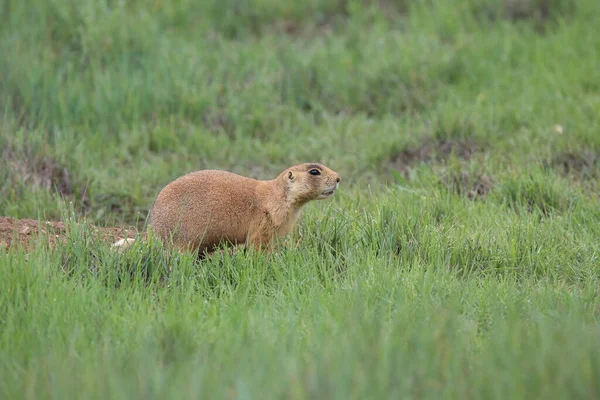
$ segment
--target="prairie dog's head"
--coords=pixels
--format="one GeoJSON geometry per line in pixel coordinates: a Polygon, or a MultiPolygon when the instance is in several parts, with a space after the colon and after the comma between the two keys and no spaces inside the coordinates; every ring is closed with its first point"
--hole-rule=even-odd
{"type": "Polygon", "coordinates": [[[287,182],[289,199],[296,203],[303,203],[307,201],[325,199],[331,197],[335,192],[339,185],[340,177],[338,173],[319,163],[306,163],[293,166],[284,171],[282,175],[287,182]]]}

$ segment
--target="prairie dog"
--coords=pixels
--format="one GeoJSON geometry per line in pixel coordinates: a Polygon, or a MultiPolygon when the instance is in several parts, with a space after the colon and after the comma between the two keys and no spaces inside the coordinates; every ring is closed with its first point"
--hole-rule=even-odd
{"type": "Polygon", "coordinates": [[[259,180],[220,170],[201,170],[183,175],[165,186],[158,195],[150,211],[149,228],[163,241],[172,240],[173,245],[181,250],[188,250],[210,251],[221,243],[250,245],[259,250],[264,249],[271,250],[274,239],[285,236],[291,232],[303,206],[309,201],[326,199],[332,196],[338,187],[340,180],[339,174],[320,163],[304,163],[287,168],[272,180],[259,180]]]}

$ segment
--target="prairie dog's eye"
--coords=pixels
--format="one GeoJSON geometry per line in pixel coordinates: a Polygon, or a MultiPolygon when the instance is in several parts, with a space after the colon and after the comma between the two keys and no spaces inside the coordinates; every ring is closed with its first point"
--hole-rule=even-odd
{"type": "Polygon", "coordinates": [[[316,169],[313,169],[308,172],[312,175],[320,175],[320,171],[316,169]]]}

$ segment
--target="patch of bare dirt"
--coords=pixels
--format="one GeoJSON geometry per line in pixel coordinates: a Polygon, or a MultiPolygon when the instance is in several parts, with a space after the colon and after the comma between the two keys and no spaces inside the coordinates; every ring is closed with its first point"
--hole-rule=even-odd
{"type": "MultiPolygon", "coordinates": [[[[26,249],[30,249],[40,237],[43,238],[47,237],[50,245],[51,246],[64,240],[67,232],[64,222],[60,221],[45,221],[39,222],[33,219],[19,219],[11,217],[0,217],[0,250],[6,250],[12,247],[20,246],[26,249]]],[[[92,232],[99,235],[100,240],[112,242],[125,238],[135,238],[138,232],[132,227],[125,228],[117,227],[92,227],[92,232]]]]}
{"type": "Polygon", "coordinates": [[[218,108],[214,108],[206,112],[206,113],[203,117],[203,124],[205,128],[212,132],[224,134],[231,139],[234,139],[235,129],[235,123],[227,115],[223,110],[218,108]]]}
{"type": "Polygon", "coordinates": [[[18,176],[19,180],[27,184],[35,185],[45,189],[56,190],[60,195],[67,196],[73,194],[73,184],[71,176],[68,170],[55,160],[47,157],[40,158],[29,154],[18,156],[12,150],[8,149],[4,151],[4,158],[8,163],[11,170],[15,176],[18,176]]]}
{"type": "Polygon", "coordinates": [[[571,0],[504,0],[503,5],[503,17],[514,21],[523,20],[549,21],[559,15],[571,14],[574,10],[575,5],[575,1],[571,0]]]}
{"type": "Polygon", "coordinates": [[[305,36],[309,38],[313,38],[322,35],[327,35],[339,24],[343,23],[344,16],[326,16],[318,20],[312,25],[308,25],[297,19],[284,19],[276,21],[270,26],[270,29],[277,33],[292,36],[305,36]]]}
{"type": "Polygon", "coordinates": [[[464,139],[446,139],[440,140],[429,138],[416,147],[403,150],[394,156],[391,162],[391,167],[401,173],[406,175],[411,168],[420,163],[424,163],[437,162],[446,160],[453,154],[457,157],[464,160],[470,160],[473,154],[482,150],[480,145],[470,138],[464,139]]]}
{"type": "Polygon", "coordinates": [[[573,176],[580,179],[597,179],[600,172],[600,153],[588,150],[589,151],[575,152],[568,152],[560,153],[551,160],[545,165],[551,167],[563,175],[568,176],[573,176]]]}
{"type": "Polygon", "coordinates": [[[568,17],[574,14],[576,5],[575,0],[505,0],[501,1],[487,3],[475,8],[475,15],[482,17],[492,22],[502,19],[514,22],[525,21],[532,21],[536,29],[540,32],[544,31],[549,23],[556,22],[558,18],[568,17]]]}
{"type": "Polygon", "coordinates": [[[441,179],[441,183],[446,187],[461,196],[465,196],[470,200],[476,200],[485,198],[494,187],[494,180],[488,175],[483,173],[479,174],[473,174],[462,170],[460,173],[449,173],[444,175],[441,179]]]}
{"type": "MultiPolygon", "coordinates": [[[[329,7],[325,7],[315,14],[311,15],[299,15],[295,17],[282,18],[265,24],[266,25],[258,30],[261,32],[270,31],[291,36],[303,36],[309,38],[313,38],[320,35],[326,35],[340,26],[344,26],[351,15],[352,0],[339,0],[329,7]]],[[[408,13],[410,6],[410,0],[363,0],[361,5],[375,7],[391,20],[395,20],[399,17],[408,13]]]]}

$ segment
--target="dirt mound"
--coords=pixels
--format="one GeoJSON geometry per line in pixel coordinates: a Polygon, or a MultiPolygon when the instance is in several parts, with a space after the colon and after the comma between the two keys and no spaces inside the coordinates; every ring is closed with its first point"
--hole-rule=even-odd
{"type": "Polygon", "coordinates": [[[446,174],[441,178],[441,182],[445,187],[462,196],[466,196],[470,200],[476,200],[481,198],[485,198],[494,187],[494,180],[488,175],[483,173],[479,174],[473,174],[462,170],[460,173],[450,173],[446,174]]]}
{"type": "Polygon", "coordinates": [[[576,152],[567,152],[561,153],[554,157],[550,162],[546,162],[544,166],[553,168],[563,175],[568,176],[572,176],[581,179],[597,179],[600,165],[600,153],[589,150],[576,152]]]}
{"type": "Polygon", "coordinates": [[[470,160],[473,154],[482,150],[481,145],[477,143],[474,139],[468,138],[463,140],[455,139],[450,139],[438,140],[431,138],[427,138],[419,145],[413,148],[406,149],[396,154],[391,160],[390,167],[405,175],[406,175],[411,168],[420,163],[426,163],[437,162],[446,160],[453,154],[460,159],[465,160],[470,160]]]}
{"type": "Polygon", "coordinates": [[[60,164],[58,161],[48,157],[41,157],[35,156],[31,150],[26,150],[20,155],[15,152],[12,149],[8,148],[3,151],[2,157],[6,160],[11,171],[14,176],[18,177],[18,181],[37,186],[50,190],[56,190],[60,195],[67,196],[72,195],[74,191],[71,175],[67,168],[60,164]]]}
{"type": "MultiPolygon", "coordinates": [[[[58,242],[64,240],[67,230],[65,224],[60,221],[45,221],[39,222],[33,219],[20,219],[9,217],[0,217],[0,250],[17,246],[21,246],[27,249],[33,245],[40,235],[47,237],[51,246],[58,242]]],[[[126,228],[118,227],[92,227],[92,231],[99,235],[99,239],[113,242],[123,238],[132,238],[137,235],[137,231],[131,227],[126,228]]]]}
{"type": "Polygon", "coordinates": [[[483,22],[496,22],[502,20],[506,20],[515,23],[522,21],[527,21],[531,22],[538,33],[545,33],[547,29],[561,20],[572,18],[575,13],[577,8],[577,2],[574,0],[501,0],[503,1],[481,2],[473,7],[474,15],[483,22]]]}

